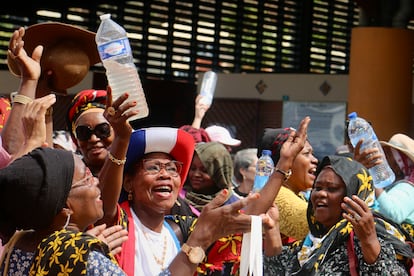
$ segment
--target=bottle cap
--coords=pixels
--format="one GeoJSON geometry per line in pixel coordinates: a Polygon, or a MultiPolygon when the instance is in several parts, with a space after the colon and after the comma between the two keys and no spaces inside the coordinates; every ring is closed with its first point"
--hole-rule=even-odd
{"type": "Polygon", "coordinates": [[[349,113],[348,116],[349,119],[353,119],[357,117],[357,115],[358,117],[357,112],[351,112],[353,113],[349,113]]]}
{"type": "Polygon", "coordinates": [[[271,156],[272,153],[271,150],[264,149],[263,151],[262,149],[262,155],[267,155],[271,156]]]}
{"type": "Polygon", "coordinates": [[[111,17],[111,14],[107,13],[109,14],[102,14],[100,17],[101,20],[108,19],[111,17]]]}

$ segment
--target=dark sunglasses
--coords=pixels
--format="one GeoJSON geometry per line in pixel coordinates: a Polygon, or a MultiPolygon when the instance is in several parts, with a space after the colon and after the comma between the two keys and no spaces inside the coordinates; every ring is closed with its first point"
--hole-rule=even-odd
{"type": "Polygon", "coordinates": [[[85,126],[83,125],[76,127],[75,134],[76,132],[76,138],[81,141],[85,141],[89,140],[93,133],[94,134],[99,138],[102,139],[109,137],[111,133],[110,125],[107,123],[102,123],[97,125],[96,124],[95,128],[91,128],[90,126],[85,126]]]}

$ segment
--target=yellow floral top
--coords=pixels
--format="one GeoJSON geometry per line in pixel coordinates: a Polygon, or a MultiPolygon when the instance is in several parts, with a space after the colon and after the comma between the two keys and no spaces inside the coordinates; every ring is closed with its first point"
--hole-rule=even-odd
{"type": "Polygon", "coordinates": [[[106,263],[106,267],[102,267],[103,271],[112,271],[114,275],[125,275],[123,271],[118,267],[116,261],[109,251],[107,245],[100,240],[83,232],[77,232],[64,229],[56,232],[41,241],[35,253],[33,262],[30,268],[30,276],[39,275],[91,275],[91,273],[87,273],[87,264],[93,260],[89,259],[90,255],[96,252],[105,257],[110,261],[106,263]]]}

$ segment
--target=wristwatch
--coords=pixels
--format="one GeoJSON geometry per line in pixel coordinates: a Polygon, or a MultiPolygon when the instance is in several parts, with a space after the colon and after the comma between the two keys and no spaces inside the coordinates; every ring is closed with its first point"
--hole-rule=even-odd
{"type": "Polygon", "coordinates": [[[284,177],[284,182],[285,182],[289,179],[292,174],[292,170],[290,168],[288,171],[284,171],[279,168],[278,169],[276,166],[275,171],[283,175],[284,177]]]}
{"type": "Polygon", "coordinates": [[[185,243],[184,243],[181,248],[181,249],[187,256],[190,262],[194,264],[198,264],[202,262],[205,257],[205,254],[204,250],[200,247],[194,247],[190,246],[185,243]]]}

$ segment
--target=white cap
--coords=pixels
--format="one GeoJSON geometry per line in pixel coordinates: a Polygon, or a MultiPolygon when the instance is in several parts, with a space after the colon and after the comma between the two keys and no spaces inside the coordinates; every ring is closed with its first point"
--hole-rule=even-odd
{"type": "Polygon", "coordinates": [[[213,126],[207,127],[205,130],[208,134],[211,140],[214,141],[219,142],[225,145],[232,146],[239,146],[241,143],[241,141],[232,137],[229,131],[225,128],[220,126],[215,125],[213,126]]]}

